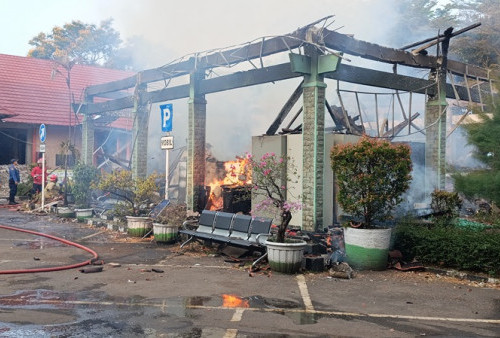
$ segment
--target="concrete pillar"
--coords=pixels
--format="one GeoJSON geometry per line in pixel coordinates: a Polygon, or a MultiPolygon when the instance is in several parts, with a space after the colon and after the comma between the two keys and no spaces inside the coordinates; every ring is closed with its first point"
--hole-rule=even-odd
{"type": "MultiPolygon", "coordinates": [[[[326,86],[323,73],[332,72],[336,70],[340,59],[333,55],[323,55],[312,45],[306,45],[304,49],[305,55],[290,54],[292,71],[304,74],[303,93],[303,122],[302,135],[303,139],[302,152],[302,229],[314,231],[324,228],[323,215],[324,196],[323,185],[324,175],[325,137],[324,132],[325,96],[326,86]]],[[[313,30],[308,32],[307,39],[313,41],[318,38],[314,36],[317,32],[313,30]]]]}
{"type": "Polygon", "coordinates": [[[445,172],[446,150],[446,127],[447,115],[445,110],[447,105],[444,96],[438,94],[428,98],[425,115],[426,136],[425,151],[425,179],[426,195],[428,195],[435,189],[443,190],[445,187],[445,172]]]}
{"type": "MultiPolygon", "coordinates": [[[[84,115],[82,126],[82,142],[81,159],[84,164],[89,165],[93,165],[93,155],[95,140],[95,129],[94,120],[88,115],[84,115]]],[[[86,95],[85,98],[85,103],[93,103],[93,98],[86,95]]]]}
{"type": "Polygon", "coordinates": [[[146,90],[146,86],[141,84],[138,88],[135,95],[135,115],[132,135],[134,142],[132,156],[132,178],[145,178],[147,175],[147,157],[148,135],[149,113],[149,103],[141,101],[142,95],[146,90]]]}
{"type": "Polygon", "coordinates": [[[312,73],[304,76],[303,93],[303,152],[302,205],[302,225],[304,229],[309,230],[323,229],[323,186],[324,164],[324,125],[325,103],[325,93],[326,85],[323,80],[323,76],[317,73],[317,65],[318,55],[313,49],[309,52],[312,73]]]}
{"type": "Polygon", "coordinates": [[[95,137],[95,129],[94,120],[88,115],[84,115],[82,126],[82,162],[87,165],[93,165],[93,156],[95,137]]]}
{"type": "Polygon", "coordinates": [[[203,70],[190,74],[190,95],[188,103],[188,134],[187,149],[188,153],[187,160],[187,174],[186,201],[188,210],[197,211],[201,211],[204,207],[203,200],[205,185],[205,164],[206,156],[205,152],[206,134],[206,100],[204,95],[198,94],[198,87],[199,83],[205,76],[203,70]]]}
{"type": "Polygon", "coordinates": [[[445,39],[441,44],[442,55],[438,58],[438,68],[431,72],[430,78],[436,81],[437,88],[434,94],[428,96],[428,100],[426,105],[425,120],[426,133],[425,156],[426,194],[428,195],[435,189],[444,190],[446,181],[445,175],[446,173],[446,136],[447,116],[446,109],[447,105],[446,98],[446,85],[447,55],[451,30],[447,30],[445,39]]]}

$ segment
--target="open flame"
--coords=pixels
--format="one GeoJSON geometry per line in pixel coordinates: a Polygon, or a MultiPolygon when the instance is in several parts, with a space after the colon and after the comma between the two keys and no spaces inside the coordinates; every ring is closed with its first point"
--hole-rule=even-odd
{"type": "Polygon", "coordinates": [[[236,160],[224,162],[224,168],[226,173],[224,178],[220,180],[214,180],[208,184],[210,187],[210,193],[209,200],[207,204],[207,210],[221,210],[223,207],[222,186],[241,186],[251,184],[251,170],[248,158],[236,157],[236,160]]]}
{"type": "Polygon", "coordinates": [[[235,295],[229,294],[223,294],[222,296],[223,302],[222,306],[224,307],[237,308],[249,308],[249,304],[248,300],[244,300],[240,297],[235,295]]]}

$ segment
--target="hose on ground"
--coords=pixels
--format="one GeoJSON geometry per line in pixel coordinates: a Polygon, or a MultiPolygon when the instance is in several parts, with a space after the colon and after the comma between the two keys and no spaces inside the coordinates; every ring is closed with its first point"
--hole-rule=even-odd
{"type": "Polygon", "coordinates": [[[0,270],[0,274],[16,274],[29,273],[48,272],[65,270],[80,267],[91,264],[98,259],[98,254],[94,251],[84,246],[77,243],[72,242],[68,240],[54,236],[30,230],[22,229],[8,226],[0,224],[0,228],[3,229],[21,232],[41,236],[64,243],[65,244],[73,246],[88,252],[92,254],[93,258],[83,262],[74,264],[61,266],[42,268],[27,269],[11,270],[0,270]]]}

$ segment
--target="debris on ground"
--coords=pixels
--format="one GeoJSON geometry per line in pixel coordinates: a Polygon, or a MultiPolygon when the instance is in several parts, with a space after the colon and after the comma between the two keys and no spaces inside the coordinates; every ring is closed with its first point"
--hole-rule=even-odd
{"type": "Polygon", "coordinates": [[[102,266],[93,266],[91,267],[86,267],[79,270],[82,273],[95,273],[104,271],[102,266]]]}
{"type": "Polygon", "coordinates": [[[397,269],[395,270],[404,271],[420,271],[425,270],[425,269],[424,265],[419,262],[415,261],[410,262],[406,262],[402,254],[399,250],[393,250],[389,252],[389,257],[388,268],[397,269]]]}
{"type": "Polygon", "coordinates": [[[354,270],[350,267],[348,263],[344,262],[336,264],[333,264],[329,271],[330,276],[334,278],[337,278],[350,279],[356,276],[355,275],[354,270]]]}

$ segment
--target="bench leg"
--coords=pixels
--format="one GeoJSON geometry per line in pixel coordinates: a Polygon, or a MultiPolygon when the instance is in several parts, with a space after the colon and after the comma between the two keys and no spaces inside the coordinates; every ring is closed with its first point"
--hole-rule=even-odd
{"type": "Polygon", "coordinates": [[[184,244],[185,245],[194,239],[194,236],[192,236],[188,238],[188,240],[181,244],[180,248],[183,248],[184,244]]]}
{"type": "Polygon", "coordinates": [[[252,268],[254,268],[256,264],[260,262],[260,261],[266,257],[267,257],[267,251],[266,253],[262,255],[256,260],[252,263],[252,268]]]}

